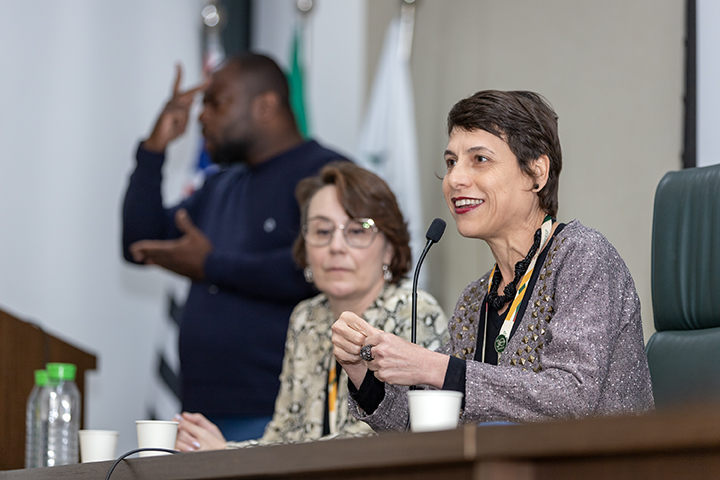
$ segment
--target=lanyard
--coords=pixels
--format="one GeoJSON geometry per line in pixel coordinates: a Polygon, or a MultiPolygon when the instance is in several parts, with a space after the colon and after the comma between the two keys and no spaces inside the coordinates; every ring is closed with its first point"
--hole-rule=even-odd
{"type": "Polygon", "coordinates": [[[336,366],[337,364],[333,356],[330,360],[331,364],[328,375],[328,390],[327,401],[328,411],[329,433],[333,434],[337,433],[337,411],[338,379],[338,374],[336,366]]]}
{"type": "MultiPolygon", "coordinates": [[[[530,264],[519,285],[514,299],[509,308],[499,334],[494,341],[494,346],[499,355],[505,350],[514,323],[531,277],[538,257],[541,252],[544,248],[550,236],[552,229],[552,217],[548,215],[545,218],[541,227],[541,239],[540,246],[533,257],[530,264]]],[[[497,263],[491,273],[488,284],[488,293],[489,293],[493,277],[497,269],[497,263]]],[[[487,330],[488,312],[489,306],[486,301],[485,329],[487,330]]],[[[484,362],[486,338],[484,338],[483,345],[482,360],[484,362]]]]}

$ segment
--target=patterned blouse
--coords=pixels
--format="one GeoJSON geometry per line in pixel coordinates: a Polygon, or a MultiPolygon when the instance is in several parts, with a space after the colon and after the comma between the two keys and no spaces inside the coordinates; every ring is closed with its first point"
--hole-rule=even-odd
{"type": "MultiPolygon", "coordinates": [[[[280,377],[281,386],[276,401],[274,414],[261,439],[243,442],[228,442],[228,448],[238,448],[247,446],[302,442],[320,439],[323,435],[329,369],[336,362],[332,353],[331,327],[335,320],[325,295],[321,294],[297,304],[290,319],[282,371],[280,377]]],[[[387,284],[373,304],[361,315],[372,326],[410,340],[411,330],[411,282],[406,280],[396,284],[387,284]]],[[[426,292],[418,291],[417,343],[433,351],[448,341],[447,318],[434,298],[426,292]]],[[[348,414],[348,377],[341,368],[337,398],[337,418],[330,430],[338,432],[331,437],[355,436],[373,433],[369,426],[348,414]]]]}

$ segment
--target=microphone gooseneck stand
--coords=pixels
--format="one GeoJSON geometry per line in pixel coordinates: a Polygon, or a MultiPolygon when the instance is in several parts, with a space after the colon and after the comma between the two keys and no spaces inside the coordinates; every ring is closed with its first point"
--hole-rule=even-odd
{"type": "Polygon", "coordinates": [[[444,232],[446,226],[446,222],[439,218],[435,218],[432,222],[426,233],[427,242],[419,258],[414,274],[412,290],[411,330],[411,339],[412,343],[416,344],[417,322],[417,291],[419,275],[422,264],[432,244],[439,242],[444,232]]]}
{"type": "MultiPolygon", "coordinates": [[[[417,343],[416,339],[417,327],[417,292],[419,273],[424,259],[433,243],[437,243],[443,235],[446,226],[446,222],[439,218],[435,218],[426,232],[426,236],[427,242],[419,258],[414,274],[412,290],[411,326],[411,340],[413,344],[417,343]]],[[[409,386],[410,390],[415,390],[417,386],[409,386]]]]}

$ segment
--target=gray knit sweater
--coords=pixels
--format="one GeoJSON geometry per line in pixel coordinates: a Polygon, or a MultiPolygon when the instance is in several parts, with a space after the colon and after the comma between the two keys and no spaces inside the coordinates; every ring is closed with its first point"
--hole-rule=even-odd
{"type": "MultiPolygon", "coordinates": [[[[467,360],[465,402],[460,422],[467,423],[503,420],[516,422],[537,421],[598,415],[637,414],[654,408],[650,377],[644,347],[639,301],[630,272],[614,247],[599,232],[585,227],[575,220],[567,224],[552,242],[520,324],[495,366],[474,360],[478,328],[483,328],[485,318],[480,318],[481,304],[487,291],[488,273],[468,286],[459,299],[449,326],[451,341],[437,351],[467,360]]],[[[385,397],[372,415],[366,415],[350,397],[350,411],[377,431],[406,430],[408,422],[407,387],[385,385],[385,397]]],[[[491,341],[486,348],[493,348],[491,341]]]]}

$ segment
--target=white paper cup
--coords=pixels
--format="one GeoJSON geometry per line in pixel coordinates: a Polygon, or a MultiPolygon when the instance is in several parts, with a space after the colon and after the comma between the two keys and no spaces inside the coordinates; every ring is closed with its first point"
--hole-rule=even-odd
{"type": "Polygon", "coordinates": [[[116,458],[116,449],[119,432],[106,430],[80,430],[79,433],[80,458],[82,463],[113,460],[116,458]]]}
{"type": "Polygon", "coordinates": [[[461,392],[444,390],[412,390],[408,392],[410,420],[411,431],[415,432],[419,432],[454,429],[458,424],[461,402],[463,395],[461,392]]]}
{"type": "MultiPolygon", "coordinates": [[[[136,421],[137,434],[138,438],[138,448],[155,448],[174,449],[177,435],[178,422],[174,421],[163,421],[147,420],[145,421],[136,421]]],[[[156,456],[161,455],[168,455],[171,453],[155,451],[139,452],[140,457],[156,456]]]]}

